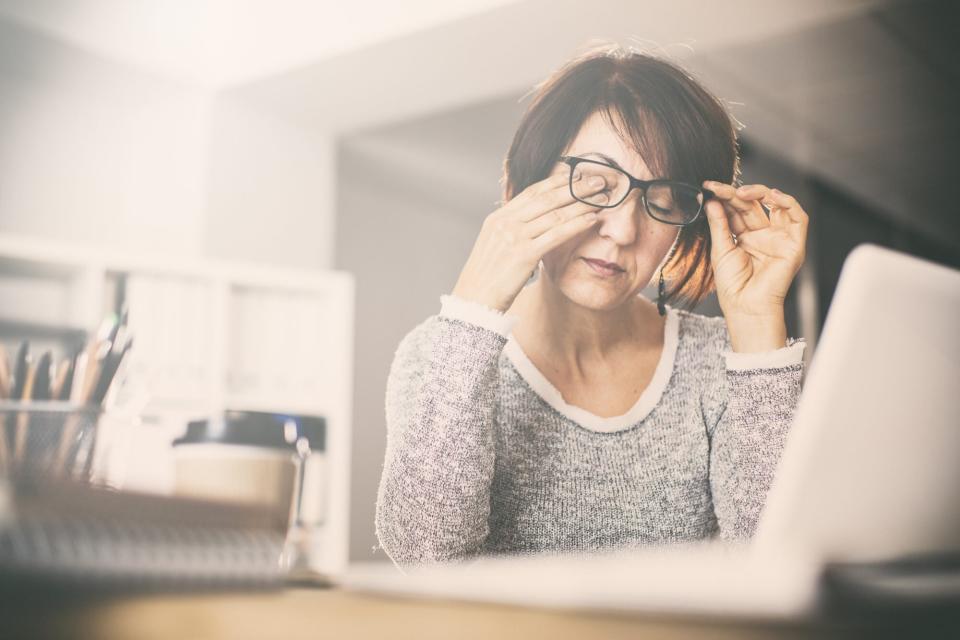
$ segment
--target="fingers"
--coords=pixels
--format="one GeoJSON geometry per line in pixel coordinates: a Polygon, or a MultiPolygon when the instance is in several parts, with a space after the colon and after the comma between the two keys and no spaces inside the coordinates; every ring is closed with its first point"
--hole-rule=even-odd
{"type": "Polygon", "coordinates": [[[729,198],[733,196],[733,186],[713,181],[705,181],[702,185],[713,191],[716,197],[716,202],[721,205],[721,208],[728,212],[728,226],[734,234],[739,234],[747,230],[748,227],[742,215],[728,204],[729,198]]]}
{"type": "MultiPolygon", "coordinates": [[[[747,189],[741,192],[729,184],[712,181],[706,181],[702,184],[713,191],[717,198],[731,214],[735,214],[734,218],[739,217],[740,223],[732,218],[731,223],[734,233],[738,234],[745,230],[764,228],[770,224],[766,214],[762,207],[756,200],[754,191],[747,189]]],[[[750,185],[763,188],[763,185],[750,185]]]]}
{"type": "Polygon", "coordinates": [[[553,227],[575,217],[591,212],[599,211],[601,207],[588,204],[575,200],[569,205],[548,211],[530,221],[523,224],[524,232],[525,237],[534,238],[541,235],[553,227]]]}
{"type": "Polygon", "coordinates": [[[569,174],[565,172],[558,172],[530,185],[518,194],[502,207],[502,211],[507,212],[518,211],[522,209],[539,196],[567,184],[569,179],[569,174]]]}
{"type": "MultiPolygon", "coordinates": [[[[569,186],[570,172],[559,172],[531,185],[488,217],[484,225],[494,225],[509,243],[520,242],[527,246],[530,254],[542,255],[576,235],[592,227],[600,218],[595,213],[600,207],[574,199],[569,186]]],[[[577,186],[578,193],[604,195],[597,193],[607,188],[604,179],[595,175],[596,180],[577,186]]],[[[573,181],[579,181],[582,177],[576,174],[573,181]]]]}
{"type": "Polygon", "coordinates": [[[741,186],[736,189],[736,194],[742,201],[747,202],[753,201],[758,203],[761,207],[760,212],[769,218],[769,213],[764,206],[764,199],[771,190],[766,186],[761,184],[755,184],[751,185],[745,185],[741,186]]]}
{"type": "MultiPolygon", "coordinates": [[[[565,173],[561,176],[552,176],[538,183],[532,185],[504,208],[508,215],[516,216],[519,221],[526,222],[531,221],[550,211],[577,201],[570,192],[569,183],[570,178],[569,173],[565,173]]],[[[587,195],[597,193],[606,187],[604,179],[600,176],[591,176],[585,185],[577,185],[578,193],[587,195]]],[[[580,176],[575,174],[574,181],[579,182],[580,176]]]]}
{"type": "Polygon", "coordinates": [[[576,216],[558,224],[555,224],[543,233],[531,240],[532,246],[537,254],[542,255],[565,242],[572,237],[590,228],[600,220],[599,215],[594,211],[589,211],[582,215],[576,216]]]}
{"type": "Polygon", "coordinates": [[[711,200],[706,203],[705,210],[712,201],[722,209],[728,217],[728,226],[734,234],[740,234],[748,230],[748,228],[741,215],[728,209],[728,208],[724,206],[724,202],[720,200],[711,200]]]}
{"type": "MultiPolygon", "coordinates": [[[[540,194],[529,201],[516,213],[523,228],[522,234],[531,240],[536,251],[543,254],[594,225],[600,219],[596,212],[601,208],[575,199],[570,192],[567,182],[540,194]]],[[[606,203],[607,195],[600,192],[606,188],[606,183],[602,176],[590,176],[586,185],[577,185],[578,193],[595,195],[606,203]]],[[[576,172],[573,177],[574,182],[581,180],[581,175],[576,172]]]]}
{"type": "Polygon", "coordinates": [[[753,201],[761,199],[768,193],[770,192],[770,188],[761,184],[753,184],[749,185],[742,185],[735,190],[736,195],[741,199],[745,201],[753,201]]]}
{"type": "Polygon", "coordinates": [[[705,207],[712,240],[711,260],[715,265],[719,258],[725,255],[737,247],[732,238],[730,226],[728,222],[727,213],[721,203],[715,200],[711,200],[707,202],[705,207]]]}
{"type": "Polygon", "coordinates": [[[777,208],[786,213],[791,221],[797,223],[807,224],[809,220],[809,216],[803,209],[795,198],[776,189],[770,189],[765,199],[777,208]]]}

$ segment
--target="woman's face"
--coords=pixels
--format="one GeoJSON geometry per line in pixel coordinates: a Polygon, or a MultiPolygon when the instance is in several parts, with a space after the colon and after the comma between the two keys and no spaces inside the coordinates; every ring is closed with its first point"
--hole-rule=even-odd
{"type": "MultiPolygon", "coordinates": [[[[568,300],[585,307],[600,310],[612,309],[628,301],[639,293],[652,279],[656,270],[677,237],[680,228],[656,221],[648,215],[642,203],[640,190],[636,189],[617,207],[598,209],[599,222],[546,254],[543,261],[550,285],[557,287],[568,300]],[[587,257],[619,264],[624,270],[613,275],[600,274],[587,261],[587,257]]],[[[594,112],[562,155],[585,157],[607,162],[600,154],[608,155],[629,173],[640,179],[647,180],[655,178],[640,155],[626,147],[614,129],[609,126],[600,112],[594,112]]],[[[552,173],[569,173],[569,166],[559,162],[552,173]]]]}

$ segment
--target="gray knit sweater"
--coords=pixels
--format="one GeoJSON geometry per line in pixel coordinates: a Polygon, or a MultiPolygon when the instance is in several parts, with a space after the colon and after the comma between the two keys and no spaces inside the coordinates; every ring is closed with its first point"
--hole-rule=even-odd
{"type": "Polygon", "coordinates": [[[603,418],[566,403],[557,389],[536,369],[510,333],[517,318],[453,296],[441,296],[441,310],[412,329],[399,344],[389,374],[386,393],[387,448],[378,494],[374,527],[383,550],[398,565],[466,559],[481,554],[591,551],[654,543],[693,541],[711,537],[738,541],[752,536],[781,453],[801,388],[803,339],[789,338],[784,348],[762,353],[733,353],[724,321],[668,306],[663,351],[652,380],[632,409],[619,417],[603,418]]]}

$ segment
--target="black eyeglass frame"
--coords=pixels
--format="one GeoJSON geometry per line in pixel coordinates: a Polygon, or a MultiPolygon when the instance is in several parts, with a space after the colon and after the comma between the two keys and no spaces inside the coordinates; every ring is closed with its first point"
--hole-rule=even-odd
{"type": "Polygon", "coordinates": [[[645,210],[650,216],[659,222],[673,226],[683,227],[691,224],[697,220],[703,210],[708,199],[715,197],[714,191],[683,182],[664,179],[658,179],[647,181],[638,179],[622,169],[602,161],[574,156],[562,156],[557,160],[570,166],[569,185],[571,196],[581,202],[603,208],[614,208],[623,202],[635,188],[640,188],[645,210]],[[604,205],[595,204],[577,197],[573,188],[573,170],[579,164],[584,162],[602,165],[626,175],[630,181],[630,185],[622,198],[615,203],[604,205]],[[652,185],[681,186],[702,193],[703,199],[697,212],[689,221],[681,223],[663,220],[652,213],[646,198],[646,191],[652,185]]]}

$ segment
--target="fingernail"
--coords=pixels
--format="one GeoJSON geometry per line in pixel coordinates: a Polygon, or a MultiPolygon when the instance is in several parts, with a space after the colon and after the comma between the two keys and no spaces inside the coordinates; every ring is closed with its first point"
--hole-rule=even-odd
{"type": "Polygon", "coordinates": [[[593,186],[602,186],[604,183],[603,177],[595,176],[589,180],[589,184],[593,186]]]}

